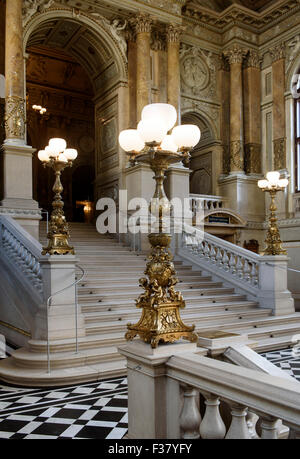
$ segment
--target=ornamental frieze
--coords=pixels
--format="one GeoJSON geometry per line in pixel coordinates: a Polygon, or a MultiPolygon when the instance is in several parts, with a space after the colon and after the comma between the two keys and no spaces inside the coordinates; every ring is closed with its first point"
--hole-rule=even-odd
{"type": "Polygon", "coordinates": [[[231,171],[244,171],[244,166],[243,149],[243,145],[242,141],[238,140],[234,141],[230,141],[230,167],[231,171]]]}
{"type": "Polygon", "coordinates": [[[25,137],[26,114],[25,109],[25,99],[15,96],[11,96],[6,98],[6,111],[4,123],[5,124],[6,138],[10,138],[14,137],[15,138],[24,139],[25,137]]]}
{"type": "Polygon", "coordinates": [[[286,168],[286,140],[285,138],[281,138],[273,141],[274,147],[274,170],[282,170],[286,168]]]}

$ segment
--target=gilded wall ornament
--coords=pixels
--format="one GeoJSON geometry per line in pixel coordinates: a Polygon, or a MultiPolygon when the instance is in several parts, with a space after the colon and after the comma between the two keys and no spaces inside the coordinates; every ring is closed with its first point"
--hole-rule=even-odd
{"type": "Polygon", "coordinates": [[[286,140],[285,138],[281,138],[273,141],[274,147],[274,170],[281,170],[286,168],[286,140]]]}
{"type": "Polygon", "coordinates": [[[25,138],[26,110],[25,112],[25,99],[15,96],[11,96],[6,98],[6,111],[4,123],[5,123],[6,137],[9,138],[13,137],[23,139],[25,138]]]}
{"type": "Polygon", "coordinates": [[[262,170],[261,157],[261,145],[259,144],[250,143],[245,145],[245,169],[247,174],[261,174],[262,170]]]}
{"type": "Polygon", "coordinates": [[[230,170],[233,171],[244,171],[244,158],[243,145],[242,141],[238,140],[234,141],[230,141],[230,170]]]}

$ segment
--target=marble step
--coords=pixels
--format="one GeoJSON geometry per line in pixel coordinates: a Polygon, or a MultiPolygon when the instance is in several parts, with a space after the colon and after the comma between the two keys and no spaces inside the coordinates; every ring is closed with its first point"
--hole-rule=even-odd
{"type": "MultiPolygon", "coordinates": [[[[201,326],[203,327],[205,323],[209,323],[210,326],[214,325],[214,329],[219,328],[219,324],[225,324],[233,320],[237,322],[252,318],[259,318],[268,316],[271,312],[271,310],[248,309],[250,310],[244,310],[238,313],[234,311],[206,313],[202,314],[180,314],[186,324],[190,325],[194,324],[196,326],[196,330],[201,326]]],[[[109,331],[120,332],[125,331],[128,323],[125,319],[119,321],[103,322],[101,321],[97,324],[86,324],[86,332],[88,335],[92,334],[109,333],[109,331]]]]}
{"type": "MultiPolygon", "coordinates": [[[[78,289],[85,288],[113,288],[125,286],[136,287],[137,283],[137,279],[132,279],[132,277],[126,277],[128,278],[114,279],[104,279],[100,278],[89,280],[91,279],[83,279],[78,285],[78,289]]],[[[181,281],[177,284],[178,288],[183,286],[187,288],[196,286],[201,286],[205,283],[209,283],[213,282],[210,277],[202,277],[198,280],[194,280],[191,276],[190,278],[181,281]]]]}
{"type": "MultiPolygon", "coordinates": [[[[132,290],[122,291],[118,292],[117,290],[110,292],[93,293],[91,289],[89,294],[82,294],[78,296],[78,301],[85,304],[90,302],[94,302],[98,300],[105,301],[109,300],[114,301],[118,299],[135,299],[141,294],[141,290],[135,289],[136,290],[132,290]]],[[[191,299],[195,299],[200,296],[209,295],[213,295],[218,296],[226,294],[233,294],[234,289],[228,288],[204,288],[200,289],[192,289],[194,290],[186,289],[188,290],[181,289],[181,291],[185,300],[191,299]]]]}
{"type": "Polygon", "coordinates": [[[87,365],[70,368],[53,368],[49,374],[44,368],[23,368],[21,369],[13,363],[12,357],[2,361],[0,370],[1,380],[6,383],[14,385],[29,387],[59,387],[67,385],[74,385],[87,382],[100,381],[113,377],[124,376],[126,375],[126,364],[125,359],[119,358],[121,359],[109,362],[103,362],[91,365],[87,365]]]}
{"type": "MultiPolygon", "coordinates": [[[[103,308],[96,311],[90,312],[86,312],[86,309],[83,309],[84,317],[86,323],[92,323],[102,321],[102,322],[115,320],[115,321],[131,319],[129,320],[137,320],[141,315],[140,308],[134,308],[133,310],[125,309],[112,309],[108,310],[103,308]]],[[[214,305],[210,304],[197,306],[189,306],[181,311],[181,316],[184,317],[186,313],[200,314],[206,312],[218,312],[222,311],[227,312],[233,311],[240,312],[246,309],[248,310],[252,309],[257,310],[257,302],[245,302],[240,303],[232,304],[221,303],[220,305],[214,305]]]]}
{"type": "MultiPolygon", "coordinates": [[[[212,305],[225,302],[231,303],[232,302],[237,302],[246,301],[246,296],[239,294],[233,294],[231,295],[220,295],[219,297],[215,295],[207,295],[197,296],[190,298],[186,301],[186,304],[191,306],[195,304],[197,305],[210,302],[212,305]]],[[[115,302],[111,300],[103,300],[101,299],[96,302],[92,303],[80,303],[81,308],[86,311],[90,311],[101,306],[109,308],[121,309],[125,307],[125,306],[129,308],[135,307],[135,299],[122,299],[115,302]]]]}
{"type": "MultiPolygon", "coordinates": [[[[137,283],[135,282],[124,284],[124,283],[112,285],[108,284],[108,285],[99,286],[95,284],[94,286],[85,286],[79,285],[78,290],[78,294],[83,296],[91,293],[96,294],[96,293],[100,294],[104,293],[121,291],[122,292],[127,291],[131,291],[138,292],[142,293],[143,290],[137,290],[137,283]]],[[[193,291],[197,291],[208,288],[222,288],[222,282],[212,282],[214,281],[200,283],[201,281],[196,282],[198,283],[192,284],[188,284],[182,283],[177,285],[181,292],[193,291]]]]}

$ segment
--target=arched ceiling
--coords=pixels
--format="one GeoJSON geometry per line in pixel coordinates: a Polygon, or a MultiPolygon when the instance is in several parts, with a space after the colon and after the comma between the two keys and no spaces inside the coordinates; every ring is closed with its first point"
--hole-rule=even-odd
{"type": "Polygon", "coordinates": [[[66,54],[70,55],[83,66],[89,76],[95,87],[97,87],[97,79],[102,72],[113,62],[113,56],[111,50],[96,38],[94,33],[86,26],[74,20],[62,18],[58,19],[52,19],[44,22],[35,30],[31,34],[27,43],[27,49],[39,46],[62,50],[66,54]]]}
{"type": "Polygon", "coordinates": [[[280,2],[277,0],[189,0],[186,5],[192,4],[199,7],[205,7],[217,12],[221,12],[227,8],[233,5],[238,5],[243,6],[251,10],[259,12],[264,10],[273,5],[280,2]]]}

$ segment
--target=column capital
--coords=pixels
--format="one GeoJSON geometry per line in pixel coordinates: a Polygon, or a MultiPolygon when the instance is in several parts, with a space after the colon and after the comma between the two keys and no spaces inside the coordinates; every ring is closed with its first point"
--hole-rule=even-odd
{"type": "Polygon", "coordinates": [[[134,27],[137,34],[140,33],[150,33],[152,29],[153,20],[149,14],[140,12],[134,16],[130,19],[130,24],[134,27]]]}
{"type": "Polygon", "coordinates": [[[246,58],[245,65],[246,68],[255,68],[260,69],[261,67],[262,58],[260,58],[259,53],[255,50],[250,50],[246,58]]]}
{"type": "Polygon", "coordinates": [[[233,47],[223,52],[223,55],[227,58],[230,65],[235,63],[242,64],[244,59],[246,56],[248,52],[248,50],[237,45],[234,45],[233,47]]]}
{"type": "Polygon", "coordinates": [[[178,25],[172,24],[168,24],[166,27],[166,34],[167,42],[170,43],[179,43],[180,41],[181,34],[185,31],[186,27],[178,25]]]}
{"type": "Polygon", "coordinates": [[[286,55],[286,48],[284,43],[280,43],[278,44],[269,50],[272,59],[272,63],[282,59],[285,59],[286,55]]]}

